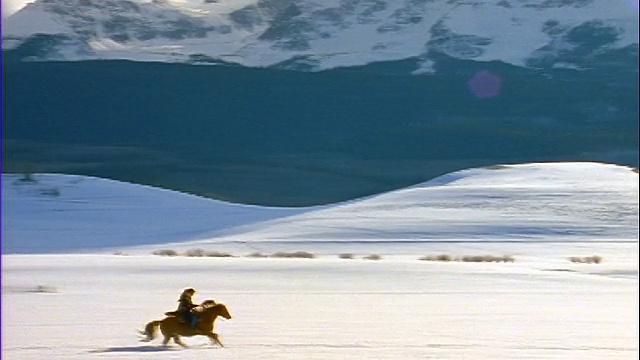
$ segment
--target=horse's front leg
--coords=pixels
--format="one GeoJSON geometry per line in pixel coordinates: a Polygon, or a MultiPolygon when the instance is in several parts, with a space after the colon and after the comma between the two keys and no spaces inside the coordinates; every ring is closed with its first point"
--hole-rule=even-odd
{"type": "Polygon", "coordinates": [[[176,335],[174,335],[173,338],[175,343],[176,343],[184,348],[185,348],[189,347],[181,340],[180,336],[176,335]]]}
{"type": "Polygon", "coordinates": [[[210,331],[207,335],[211,340],[213,344],[217,344],[221,346],[219,347],[224,347],[224,346],[219,339],[218,334],[211,332],[210,331]]]}
{"type": "Polygon", "coordinates": [[[171,338],[171,336],[165,335],[164,334],[164,338],[162,344],[163,346],[167,347],[169,342],[171,338]]]}

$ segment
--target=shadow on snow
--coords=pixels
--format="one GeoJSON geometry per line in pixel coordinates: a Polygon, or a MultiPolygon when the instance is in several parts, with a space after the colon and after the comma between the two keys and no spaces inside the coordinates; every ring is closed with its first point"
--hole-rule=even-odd
{"type": "Polygon", "coordinates": [[[142,346],[132,346],[116,347],[112,347],[101,349],[93,350],[89,352],[94,353],[116,353],[137,352],[158,352],[175,351],[180,349],[163,346],[156,346],[144,345],[142,346]]]}

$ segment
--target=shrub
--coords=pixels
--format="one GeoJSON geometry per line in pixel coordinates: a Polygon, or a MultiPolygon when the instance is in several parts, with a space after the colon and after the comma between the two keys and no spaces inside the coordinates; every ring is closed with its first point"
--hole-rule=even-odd
{"type": "Polygon", "coordinates": [[[269,256],[263,254],[259,252],[255,252],[250,254],[249,253],[248,257],[255,258],[264,258],[269,256]]]}
{"type": "Polygon", "coordinates": [[[153,252],[153,255],[166,256],[177,256],[178,254],[175,250],[165,249],[160,249],[162,250],[157,250],[153,252]]]}
{"type": "Polygon", "coordinates": [[[442,261],[446,262],[454,260],[452,256],[450,255],[444,254],[440,254],[442,255],[429,255],[419,258],[419,260],[426,261],[442,261]]]}
{"type": "Polygon", "coordinates": [[[502,256],[488,255],[476,255],[472,256],[463,256],[460,261],[467,262],[513,262],[516,260],[512,257],[507,255],[502,256]]]}
{"type": "Polygon", "coordinates": [[[219,258],[228,257],[233,257],[235,256],[229,253],[228,253],[213,251],[207,251],[205,254],[206,257],[221,257],[219,258]]]}
{"type": "Polygon", "coordinates": [[[602,257],[597,255],[593,255],[593,256],[580,257],[574,256],[575,257],[570,257],[569,260],[574,263],[598,264],[599,264],[603,261],[602,257]]]}
{"type": "Polygon", "coordinates": [[[368,260],[381,260],[382,258],[382,256],[377,254],[373,254],[363,257],[363,259],[368,260]]]}
{"type": "Polygon", "coordinates": [[[341,253],[343,254],[339,254],[339,258],[342,259],[354,259],[354,255],[350,253],[341,253]]]}
{"type": "Polygon", "coordinates": [[[41,293],[54,293],[58,292],[57,288],[53,286],[47,285],[37,285],[32,291],[32,292],[41,293]]]}
{"type": "Polygon", "coordinates": [[[185,254],[185,256],[192,257],[201,257],[205,256],[205,251],[202,249],[189,249],[185,254]]]}
{"type": "Polygon", "coordinates": [[[310,259],[315,258],[315,255],[311,253],[302,251],[298,251],[296,252],[277,252],[271,255],[271,257],[278,258],[303,258],[310,259]]]}
{"type": "Polygon", "coordinates": [[[438,255],[427,255],[420,258],[418,260],[427,261],[436,261],[447,262],[451,261],[464,262],[514,262],[515,260],[512,256],[506,255],[501,256],[489,255],[476,255],[470,256],[468,255],[460,257],[454,257],[450,255],[446,254],[442,254],[438,255]]]}
{"type": "Polygon", "coordinates": [[[196,248],[197,249],[192,249],[187,251],[184,256],[193,257],[233,257],[233,255],[232,254],[214,251],[206,251],[202,249],[196,248]]]}

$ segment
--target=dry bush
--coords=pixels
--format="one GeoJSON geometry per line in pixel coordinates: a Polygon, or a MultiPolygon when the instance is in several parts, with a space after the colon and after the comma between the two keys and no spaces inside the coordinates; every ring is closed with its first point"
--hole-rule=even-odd
{"type": "Polygon", "coordinates": [[[178,254],[175,250],[167,249],[160,249],[162,250],[157,250],[153,252],[153,255],[166,256],[177,256],[178,254]]]}
{"type": "Polygon", "coordinates": [[[54,286],[41,284],[34,286],[3,286],[2,289],[3,294],[6,293],[58,293],[58,288],[54,286]]]}
{"type": "Polygon", "coordinates": [[[32,292],[41,293],[57,293],[58,291],[56,287],[47,285],[38,285],[32,291],[32,292]]]}
{"type": "Polygon", "coordinates": [[[382,258],[382,256],[377,254],[373,254],[363,257],[363,259],[368,260],[381,260],[382,258]]]}
{"type": "Polygon", "coordinates": [[[419,258],[419,260],[426,261],[441,261],[445,262],[452,261],[454,260],[452,256],[450,255],[444,254],[440,254],[442,255],[429,255],[419,258]]]}
{"type": "Polygon", "coordinates": [[[192,249],[187,251],[184,255],[190,257],[233,257],[233,255],[228,253],[221,252],[215,251],[206,251],[202,249],[196,248],[198,249],[192,249]]]}
{"type": "Polygon", "coordinates": [[[230,257],[234,257],[234,255],[229,253],[214,251],[208,251],[204,253],[206,257],[216,257],[221,258],[230,257]]]}
{"type": "Polygon", "coordinates": [[[467,255],[459,257],[453,258],[449,255],[440,255],[436,256],[425,256],[419,260],[436,261],[446,261],[469,262],[515,262],[514,256],[506,255],[499,256],[493,255],[467,255]]]}
{"type": "Polygon", "coordinates": [[[481,262],[482,260],[482,256],[478,255],[464,255],[464,256],[456,258],[456,261],[467,262],[481,262]]]}
{"type": "Polygon", "coordinates": [[[315,255],[311,253],[303,251],[298,251],[296,252],[277,252],[271,255],[271,257],[276,258],[301,258],[310,259],[315,258],[315,255]]]}
{"type": "Polygon", "coordinates": [[[513,262],[516,260],[512,257],[507,255],[502,256],[488,255],[476,255],[472,256],[464,256],[458,261],[467,262],[513,262]]]}
{"type": "Polygon", "coordinates": [[[188,257],[204,257],[205,255],[205,251],[202,249],[189,249],[191,250],[187,250],[184,255],[188,257]]]}
{"type": "Polygon", "coordinates": [[[599,264],[603,261],[603,257],[596,255],[592,255],[594,256],[577,257],[579,256],[570,257],[569,260],[574,263],[598,264],[599,264]]]}
{"type": "Polygon", "coordinates": [[[350,253],[341,253],[343,254],[339,254],[339,258],[342,259],[354,259],[354,255],[350,253]]]}
{"type": "Polygon", "coordinates": [[[269,256],[263,254],[259,252],[255,252],[250,254],[246,257],[257,258],[265,258],[269,256]]]}

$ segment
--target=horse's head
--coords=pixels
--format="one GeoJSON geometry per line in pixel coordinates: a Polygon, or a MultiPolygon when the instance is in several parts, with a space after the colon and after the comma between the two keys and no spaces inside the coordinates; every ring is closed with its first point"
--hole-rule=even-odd
{"type": "Polygon", "coordinates": [[[216,308],[217,312],[218,315],[221,316],[226,319],[231,319],[232,317],[226,306],[223,304],[219,303],[214,306],[216,308]]]}
{"type": "Polygon", "coordinates": [[[217,303],[213,300],[206,300],[201,303],[200,307],[202,308],[202,313],[206,313],[210,314],[214,316],[221,316],[226,319],[231,319],[232,317],[227,308],[224,304],[217,303]]]}

